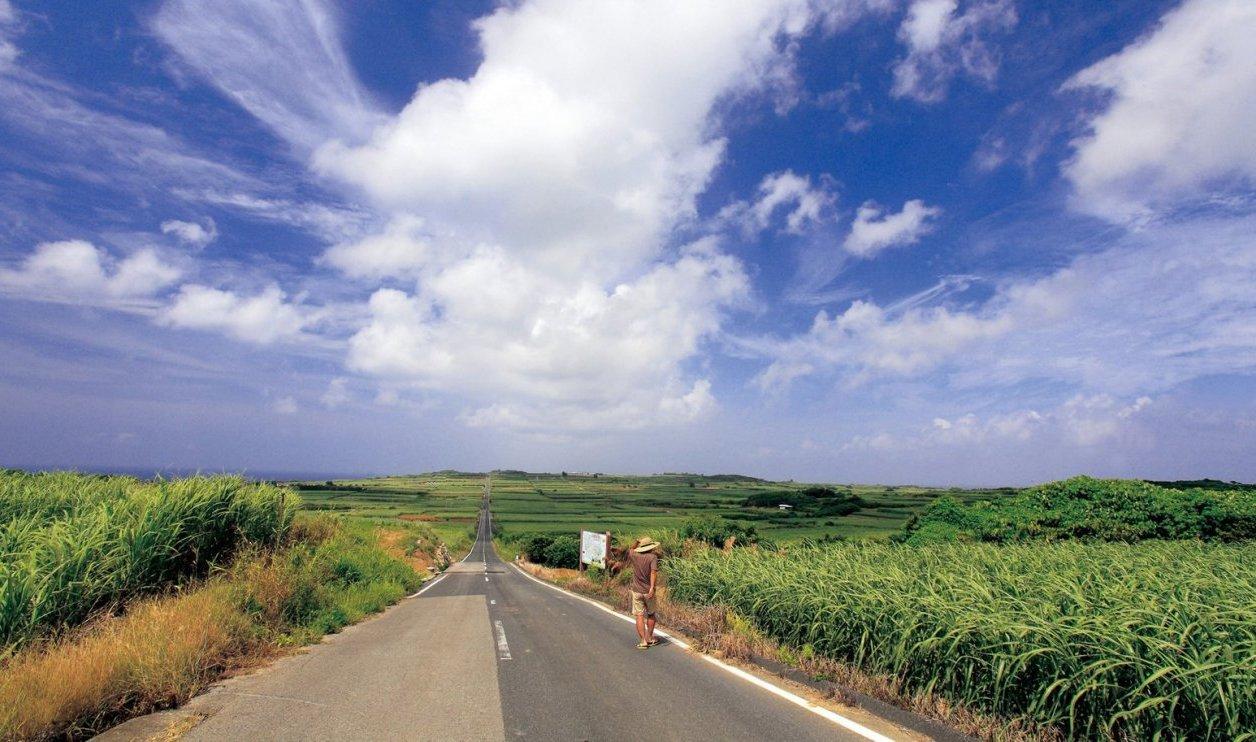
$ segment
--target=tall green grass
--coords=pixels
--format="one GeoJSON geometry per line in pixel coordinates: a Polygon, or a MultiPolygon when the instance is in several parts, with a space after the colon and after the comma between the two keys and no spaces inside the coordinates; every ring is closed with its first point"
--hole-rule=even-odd
{"type": "Polygon", "coordinates": [[[1205,544],[1189,541],[1124,544],[1043,543],[1022,545],[943,544],[920,547],[848,544],[792,549],[786,553],[744,550],[700,554],[668,563],[671,595],[685,602],[728,605],[777,640],[900,679],[907,691],[931,691],[981,710],[1051,724],[1073,738],[1128,738],[1251,739],[1256,728],[1256,544],[1205,544]]]}
{"type": "Polygon", "coordinates": [[[110,477],[64,473],[34,474],[0,471],[0,656],[37,637],[79,623],[92,612],[189,577],[205,574],[210,564],[225,561],[243,544],[273,545],[287,532],[299,502],[286,490],[233,477],[196,477],[147,483],[128,477],[110,477]]]}

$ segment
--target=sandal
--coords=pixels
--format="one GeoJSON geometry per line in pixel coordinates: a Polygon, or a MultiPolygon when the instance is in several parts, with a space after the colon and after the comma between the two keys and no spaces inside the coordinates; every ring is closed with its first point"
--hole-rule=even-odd
{"type": "Polygon", "coordinates": [[[651,645],[646,643],[639,643],[636,647],[637,649],[644,650],[648,649],[651,645]]]}
{"type": "Polygon", "coordinates": [[[659,640],[655,639],[651,639],[647,644],[647,646],[651,647],[655,646],[659,644],[659,640]]]}

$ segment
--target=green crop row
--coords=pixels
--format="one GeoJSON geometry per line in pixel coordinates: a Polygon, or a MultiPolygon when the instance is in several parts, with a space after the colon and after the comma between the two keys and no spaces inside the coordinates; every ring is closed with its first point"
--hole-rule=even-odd
{"type": "Polygon", "coordinates": [[[192,576],[204,574],[210,565],[226,560],[245,542],[267,546],[278,542],[287,531],[299,502],[286,490],[233,477],[198,477],[149,483],[126,477],[105,477],[64,473],[34,474],[0,471],[0,656],[38,636],[79,623],[93,612],[192,576]]]}
{"type": "Polygon", "coordinates": [[[981,710],[1053,725],[1071,738],[1128,738],[1251,739],[1256,728],[1256,543],[1146,542],[1135,544],[1034,543],[1021,545],[939,544],[917,547],[888,544],[851,544],[793,548],[786,552],[741,550],[702,553],[667,564],[672,597],[686,602],[724,605],[753,621],[763,632],[785,643],[899,679],[907,692],[932,692],[981,710]]]}

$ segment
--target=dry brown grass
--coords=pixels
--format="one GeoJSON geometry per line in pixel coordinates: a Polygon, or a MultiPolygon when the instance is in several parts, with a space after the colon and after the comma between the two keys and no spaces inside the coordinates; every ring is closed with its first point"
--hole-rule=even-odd
{"type": "Polygon", "coordinates": [[[377,538],[381,547],[392,556],[406,561],[416,572],[424,573],[437,561],[429,554],[415,548],[414,535],[408,531],[396,529],[381,528],[376,531],[377,538]]]}
{"type": "MultiPolygon", "coordinates": [[[[308,586],[309,576],[294,573],[293,563],[277,552],[259,551],[242,554],[233,565],[197,586],[171,595],[130,602],[121,615],[104,615],[59,638],[27,647],[0,662],[0,740],[78,738],[100,731],[124,719],[181,704],[217,680],[243,668],[252,667],[281,652],[281,646],[316,639],[325,631],[294,625],[284,613],[296,591],[308,586]]],[[[335,536],[342,528],[333,518],[298,519],[292,538],[316,545],[335,536]]],[[[403,553],[405,533],[382,529],[376,533],[385,551],[403,553]]]]}
{"type": "Polygon", "coordinates": [[[0,669],[0,739],[35,739],[77,735],[94,731],[126,715],[140,714],[186,701],[225,672],[267,652],[265,645],[254,640],[251,621],[236,606],[226,584],[215,583],[181,594],[135,603],[125,615],[103,619],[61,640],[28,649],[9,659],[0,669]]]}
{"type": "MultiPolygon", "coordinates": [[[[982,739],[1012,742],[1040,742],[1060,739],[1058,732],[1016,720],[1010,720],[979,713],[933,694],[907,694],[894,678],[869,674],[851,665],[782,646],[758,632],[750,622],[721,606],[695,606],[671,600],[665,584],[658,589],[657,604],[661,624],[668,630],[681,634],[695,649],[727,659],[749,661],[756,657],[772,658],[802,671],[812,678],[828,680],[836,685],[838,701],[855,706],[851,690],[941,722],[960,732],[982,739]]],[[[600,600],[626,612],[631,604],[627,587],[617,581],[593,581],[571,569],[557,569],[521,562],[520,566],[537,577],[600,600]]]]}

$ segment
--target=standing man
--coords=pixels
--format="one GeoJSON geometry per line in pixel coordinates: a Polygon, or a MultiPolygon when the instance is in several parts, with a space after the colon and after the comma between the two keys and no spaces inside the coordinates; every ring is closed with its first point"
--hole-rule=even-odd
{"type": "Polygon", "coordinates": [[[655,596],[657,582],[658,542],[649,537],[642,537],[635,542],[629,553],[629,559],[633,568],[633,579],[631,587],[632,601],[632,612],[635,617],[637,632],[640,639],[637,649],[646,649],[658,643],[653,637],[656,623],[655,596]]]}

